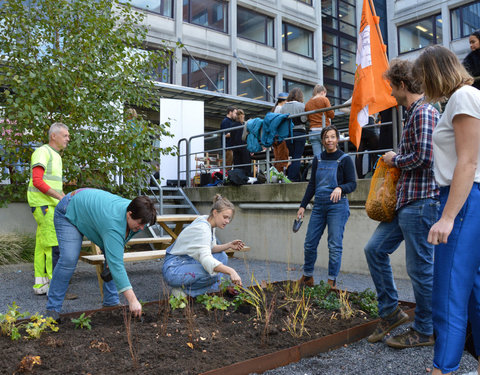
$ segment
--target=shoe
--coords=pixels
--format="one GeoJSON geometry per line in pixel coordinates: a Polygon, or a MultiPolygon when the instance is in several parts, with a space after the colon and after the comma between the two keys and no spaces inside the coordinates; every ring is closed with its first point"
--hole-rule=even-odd
{"type": "Polygon", "coordinates": [[[179,298],[186,297],[186,293],[184,292],[182,288],[172,288],[171,291],[171,295],[172,295],[177,298],[179,298]]]}
{"type": "Polygon", "coordinates": [[[415,347],[424,346],[433,346],[435,342],[433,335],[425,335],[420,333],[416,331],[412,328],[402,334],[395,336],[391,337],[386,340],[386,344],[391,347],[399,349],[415,347]]]}
{"type": "Polygon", "coordinates": [[[106,308],[111,307],[117,307],[124,306],[119,302],[115,304],[105,305],[107,304],[102,304],[102,306],[106,308]]]}
{"type": "Polygon", "coordinates": [[[409,316],[404,312],[398,306],[391,314],[384,318],[381,318],[380,322],[377,325],[374,331],[367,339],[368,342],[373,343],[377,342],[383,339],[384,336],[393,329],[405,323],[409,320],[409,316]]]}
{"type": "Polygon", "coordinates": [[[303,286],[312,287],[314,286],[314,280],[313,276],[308,276],[302,275],[302,276],[297,282],[299,286],[303,286]]]}
{"type": "Polygon", "coordinates": [[[37,284],[33,286],[34,294],[39,295],[46,295],[48,296],[49,285],[47,282],[46,284],[40,285],[37,284]]]}
{"type": "Polygon", "coordinates": [[[71,293],[66,293],[65,298],[65,300],[73,300],[78,299],[78,295],[71,293]]]}
{"type": "Polygon", "coordinates": [[[336,289],[336,280],[328,279],[327,278],[327,282],[331,289],[336,289]]]}
{"type": "Polygon", "coordinates": [[[474,372],[471,372],[463,374],[464,375],[478,375],[478,372],[476,371],[472,371],[474,372]]]}
{"type": "Polygon", "coordinates": [[[44,317],[46,318],[50,317],[54,319],[58,324],[60,324],[62,319],[61,318],[59,313],[53,310],[46,310],[44,317]]]}

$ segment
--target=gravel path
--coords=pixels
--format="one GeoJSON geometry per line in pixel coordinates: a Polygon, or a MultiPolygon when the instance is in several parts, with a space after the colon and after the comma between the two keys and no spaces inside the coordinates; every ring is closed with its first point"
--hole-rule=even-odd
{"type": "MultiPolygon", "coordinates": [[[[371,375],[382,374],[396,375],[415,374],[427,374],[431,371],[433,352],[432,347],[400,350],[391,349],[383,343],[370,344],[365,339],[348,346],[280,368],[264,373],[271,375],[307,375],[320,374],[324,375],[353,374],[371,375]]],[[[22,311],[44,312],[46,301],[46,296],[35,296],[32,291],[33,279],[33,264],[18,264],[0,267],[0,283],[2,292],[0,298],[0,313],[5,313],[7,305],[15,301],[22,311]]],[[[102,308],[95,270],[95,267],[79,262],[67,292],[77,294],[79,299],[64,302],[63,312],[78,311],[102,308]]],[[[161,272],[162,262],[150,261],[126,263],[126,268],[137,297],[144,301],[158,300],[164,296],[165,288],[161,272]]],[[[289,279],[297,279],[301,274],[301,266],[281,263],[235,259],[231,259],[229,264],[237,270],[245,284],[250,284],[253,274],[257,280],[278,281],[289,279]]],[[[361,291],[367,288],[375,289],[369,276],[354,274],[340,274],[338,282],[339,287],[354,291],[361,291]]],[[[396,280],[400,299],[414,302],[410,280],[396,280]]],[[[462,359],[460,369],[454,374],[464,374],[477,368],[477,362],[466,352],[462,359]]],[[[316,268],[314,277],[317,282],[327,277],[326,269],[316,268]]],[[[393,333],[400,333],[409,326],[398,327],[393,333]]]]}

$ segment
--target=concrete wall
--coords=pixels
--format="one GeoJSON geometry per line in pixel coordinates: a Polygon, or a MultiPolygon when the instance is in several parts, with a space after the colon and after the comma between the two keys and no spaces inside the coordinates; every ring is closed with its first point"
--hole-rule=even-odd
{"type": "MultiPolygon", "coordinates": [[[[223,242],[238,238],[243,240],[252,248],[247,257],[253,259],[277,261],[296,264],[303,264],[303,246],[311,210],[307,209],[304,223],[299,231],[294,234],[292,230],[292,224],[306,188],[307,183],[293,183],[291,184],[279,184],[215,187],[190,188],[186,189],[186,193],[202,214],[208,214],[213,197],[217,193],[230,199],[236,206],[235,216],[233,222],[223,230],[216,231],[218,238],[223,242]]],[[[350,217],[347,223],[344,238],[344,250],[341,271],[365,274],[369,273],[363,250],[378,223],[368,218],[365,212],[364,203],[368,194],[370,180],[360,180],[356,191],[349,196],[350,204],[350,217]]],[[[404,255],[404,244],[391,256],[391,263],[396,277],[407,278],[404,255]]],[[[325,233],[320,242],[316,266],[328,267],[328,252],[325,233]]]]}
{"type": "Polygon", "coordinates": [[[0,233],[20,232],[25,233],[35,233],[36,229],[36,223],[34,219],[30,208],[27,203],[11,203],[6,207],[0,207],[0,233]]]}

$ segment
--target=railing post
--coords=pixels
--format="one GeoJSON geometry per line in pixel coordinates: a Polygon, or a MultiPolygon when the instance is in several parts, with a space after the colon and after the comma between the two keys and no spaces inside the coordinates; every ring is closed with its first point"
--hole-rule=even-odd
{"type": "Polygon", "coordinates": [[[187,140],[186,143],[186,185],[187,187],[191,187],[190,170],[191,170],[190,163],[190,140],[187,140]]]}
{"type": "Polygon", "coordinates": [[[226,149],[225,151],[226,143],[226,136],[225,138],[226,133],[225,131],[221,133],[222,140],[221,144],[222,148],[222,173],[224,180],[226,176],[226,149]]]}
{"type": "Polygon", "coordinates": [[[267,183],[268,183],[272,182],[270,180],[270,148],[269,146],[266,150],[266,179],[267,183]]]}

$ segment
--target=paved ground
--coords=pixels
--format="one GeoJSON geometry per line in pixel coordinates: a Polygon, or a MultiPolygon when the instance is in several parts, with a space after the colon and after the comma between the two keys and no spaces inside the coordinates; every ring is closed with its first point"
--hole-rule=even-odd
{"type": "MultiPolygon", "coordinates": [[[[398,350],[391,349],[382,343],[370,344],[364,339],[355,344],[314,357],[306,359],[294,364],[266,372],[271,375],[311,375],[363,374],[367,375],[386,374],[427,374],[431,368],[433,353],[432,347],[418,349],[398,350]]],[[[6,312],[6,305],[15,301],[22,311],[44,312],[46,301],[46,296],[35,296],[32,291],[33,277],[33,267],[30,263],[0,267],[0,284],[1,288],[0,305],[0,313],[6,312]]],[[[62,312],[70,312],[101,308],[100,294],[94,267],[80,262],[71,281],[69,292],[80,296],[77,300],[65,301],[62,312]]],[[[162,262],[148,261],[149,262],[126,263],[127,271],[136,294],[139,299],[146,301],[159,300],[165,292],[161,271],[162,262]]],[[[253,261],[245,261],[241,259],[232,259],[230,263],[238,272],[245,284],[250,284],[252,273],[257,280],[277,281],[298,278],[301,273],[301,266],[275,262],[253,261]]],[[[338,281],[339,286],[351,290],[363,290],[367,288],[374,288],[370,277],[356,274],[341,274],[338,281]]],[[[408,280],[396,280],[400,299],[407,301],[414,301],[411,285],[408,280]]],[[[477,362],[465,352],[459,371],[454,374],[462,374],[476,369],[477,362]]],[[[317,282],[327,277],[326,269],[316,268],[314,277],[317,282]]],[[[394,333],[400,332],[407,327],[400,327],[394,333]]]]}

